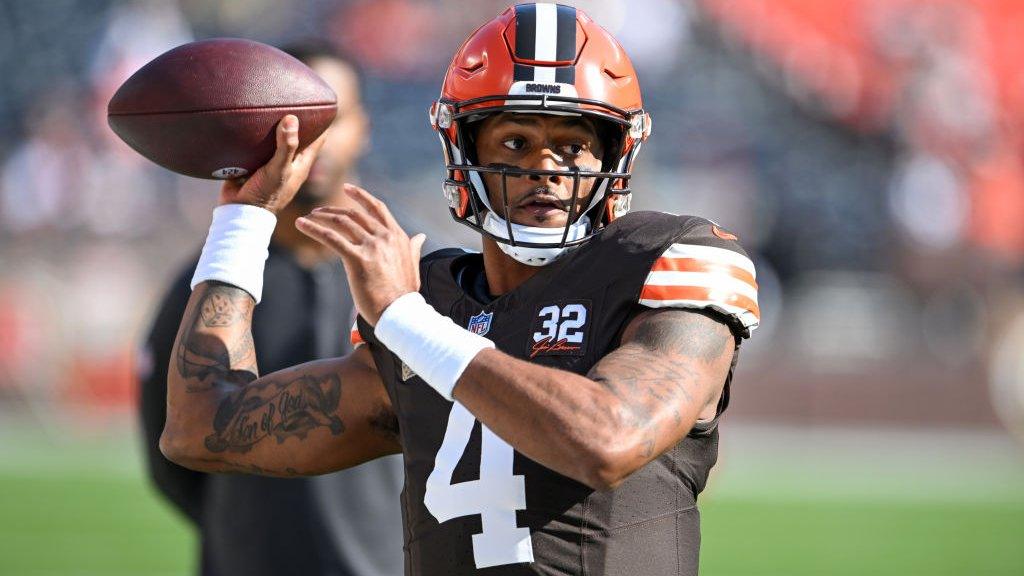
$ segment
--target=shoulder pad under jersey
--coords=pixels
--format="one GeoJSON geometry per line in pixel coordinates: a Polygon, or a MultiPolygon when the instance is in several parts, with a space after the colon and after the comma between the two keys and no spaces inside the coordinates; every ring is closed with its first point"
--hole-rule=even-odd
{"type": "Polygon", "coordinates": [[[760,317],[755,267],[735,236],[707,219],[693,216],[679,216],[656,212],[635,212],[622,217],[610,224],[603,234],[611,233],[617,242],[636,255],[643,254],[653,258],[639,295],[638,303],[649,308],[669,307],[712,310],[724,315],[746,338],[758,326],[760,317]]]}
{"type": "Polygon", "coordinates": [[[678,232],[654,260],[640,293],[639,303],[648,307],[708,308],[725,315],[741,327],[742,336],[750,336],[761,321],[761,311],[758,305],[758,291],[757,274],[753,262],[740,245],[735,235],[724,230],[711,220],[694,216],[674,216],[678,223],[678,232]]]}

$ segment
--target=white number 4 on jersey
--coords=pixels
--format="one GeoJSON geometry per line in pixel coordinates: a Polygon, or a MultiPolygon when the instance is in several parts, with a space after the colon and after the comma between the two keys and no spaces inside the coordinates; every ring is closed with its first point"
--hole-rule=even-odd
{"type": "Polygon", "coordinates": [[[482,532],[472,536],[475,565],[478,569],[500,565],[534,561],[532,539],[528,528],[517,527],[516,511],[526,509],[525,481],[523,475],[513,475],[514,449],[481,424],[482,438],[479,479],[453,484],[452,479],[455,468],[465,452],[476,420],[460,403],[455,402],[451,411],[445,435],[436,457],[434,468],[427,480],[424,501],[426,508],[441,523],[463,516],[479,514],[482,520],[482,532]]]}

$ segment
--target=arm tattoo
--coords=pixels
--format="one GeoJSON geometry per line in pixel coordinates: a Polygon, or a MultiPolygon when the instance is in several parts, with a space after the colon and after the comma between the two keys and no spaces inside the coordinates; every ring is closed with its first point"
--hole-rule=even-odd
{"type": "Polygon", "coordinates": [[[623,424],[645,432],[639,454],[647,459],[654,455],[659,421],[671,423],[675,427],[683,426],[683,418],[678,407],[681,402],[706,404],[717,391],[715,387],[702,391],[701,380],[703,376],[701,366],[714,363],[731,350],[732,336],[728,327],[713,317],[694,311],[667,310],[650,313],[642,319],[631,338],[593,367],[588,376],[609,390],[621,403],[623,424]]]}
{"type": "MultiPolygon", "coordinates": [[[[698,374],[687,365],[661,361],[640,345],[627,344],[610,354],[591,370],[589,377],[611,391],[623,404],[633,426],[644,427],[653,419],[656,411],[672,403],[677,394],[692,402],[693,398],[690,388],[694,387],[698,374]]],[[[677,412],[676,418],[682,419],[677,412]]]]}
{"type": "Polygon", "coordinates": [[[258,371],[250,324],[254,306],[253,298],[243,290],[230,285],[211,283],[206,286],[183,329],[176,352],[176,368],[187,383],[186,391],[194,393],[222,389],[227,394],[220,403],[213,421],[214,432],[205,438],[205,447],[213,453],[232,452],[245,453],[264,438],[273,437],[280,443],[292,435],[303,440],[312,429],[325,427],[334,435],[340,435],[346,428],[337,414],[342,390],[340,379],[336,374],[318,375],[297,375],[289,380],[287,373],[256,384],[258,371]]]}
{"type": "Polygon", "coordinates": [[[226,286],[220,285],[210,289],[208,295],[202,302],[200,308],[201,318],[205,327],[225,327],[233,325],[243,320],[250,315],[253,309],[253,299],[244,297],[248,295],[238,289],[232,290],[226,286]]]}
{"type": "Polygon", "coordinates": [[[254,303],[251,297],[241,289],[221,284],[212,284],[206,287],[202,299],[193,310],[181,336],[175,355],[178,372],[187,382],[187,392],[210,391],[219,380],[238,385],[250,382],[258,377],[255,352],[251,332],[243,323],[251,321],[254,303]],[[224,330],[213,333],[212,329],[233,329],[225,343],[224,330]]]}
{"type": "Polygon", "coordinates": [[[330,374],[322,377],[303,375],[291,380],[272,379],[264,383],[247,385],[239,389],[221,402],[213,423],[215,432],[205,439],[206,448],[213,452],[229,451],[245,453],[261,440],[273,436],[280,445],[287,437],[296,436],[303,440],[312,429],[326,427],[336,436],[342,433],[346,427],[335,413],[339,405],[341,394],[341,383],[337,375],[330,374]]]}
{"type": "Polygon", "coordinates": [[[272,470],[264,468],[254,464],[242,464],[210,458],[199,458],[196,462],[216,464],[220,468],[219,472],[224,473],[232,473],[284,477],[294,477],[308,475],[292,467],[287,467],[282,470],[272,470]]]}
{"type": "Polygon", "coordinates": [[[700,311],[670,311],[670,313],[653,313],[641,322],[633,339],[651,351],[670,355],[674,355],[698,359],[706,363],[712,363],[723,352],[730,335],[728,328],[720,322],[700,311]],[[717,324],[718,330],[708,328],[717,324]]]}

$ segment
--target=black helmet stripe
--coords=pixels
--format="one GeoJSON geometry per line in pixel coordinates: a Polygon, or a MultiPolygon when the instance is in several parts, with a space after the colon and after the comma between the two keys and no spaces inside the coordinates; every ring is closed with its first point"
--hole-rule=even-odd
{"type": "MultiPolygon", "coordinates": [[[[543,62],[566,61],[574,61],[576,54],[576,8],[554,4],[531,3],[516,5],[516,42],[515,55],[517,59],[532,60],[543,62]]],[[[553,83],[575,84],[575,69],[573,65],[560,67],[536,66],[516,63],[514,67],[514,81],[525,81],[553,83]]]]}
{"type": "Polygon", "coordinates": [[[516,63],[514,66],[514,81],[518,82],[521,81],[526,81],[531,82],[535,80],[534,73],[535,67],[516,63]]]}
{"type": "Polygon", "coordinates": [[[532,3],[516,5],[516,41],[515,56],[519,59],[549,62],[575,60],[576,52],[576,9],[569,6],[544,3],[532,3]]]}
{"type": "Polygon", "coordinates": [[[575,66],[571,66],[560,67],[556,68],[555,81],[559,83],[574,85],[575,83],[575,66]]]}
{"type": "Polygon", "coordinates": [[[576,9],[569,6],[557,5],[557,25],[556,60],[561,61],[574,61],[576,57],[576,9]]]}
{"type": "MultiPolygon", "coordinates": [[[[536,72],[541,67],[519,64],[514,64],[514,75],[513,79],[515,82],[526,81],[528,82],[547,81],[538,79],[536,72]]],[[[575,85],[575,66],[554,67],[555,72],[553,81],[564,84],[575,85]]]]}
{"type": "Polygon", "coordinates": [[[535,60],[536,30],[536,4],[529,4],[520,4],[515,7],[516,13],[516,42],[515,55],[517,59],[535,60]]]}

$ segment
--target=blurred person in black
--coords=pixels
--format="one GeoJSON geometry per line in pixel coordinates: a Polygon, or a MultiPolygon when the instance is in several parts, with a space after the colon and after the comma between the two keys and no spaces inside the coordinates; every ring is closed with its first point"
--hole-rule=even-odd
{"type": "MultiPolygon", "coordinates": [[[[399,496],[402,480],[401,460],[397,456],[378,460],[350,470],[312,478],[281,479],[246,475],[198,473],[169,462],[157,447],[166,416],[167,372],[174,338],[190,294],[189,280],[196,266],[195,259],[182,269],[160,306],[146,343],[139,376],[141,390],[140,407],[150,474],[161,493],[199,528],[201,547],[200,573],[206,576],[280,574],[351,576],[388,576],[402,573],[402,544],[399,496]]],[[[341,261],[326,248],[296,230],[294,219],[320,205],[344,203],[340,184],[353,179],[352,169],[367,143],[368,119],[362,108],[358,73],[353,65],[327,46],[308,44],[285,50],[306,63],[325,79],[337,93],[339,111],[309,177],[288,210],[280,214],[266,265],[265,298],[255,319],[253,338],[265,369],[272,371],[313,359],[342,356],[350,351],[349,330],[355,314],[341,261]]]]}

